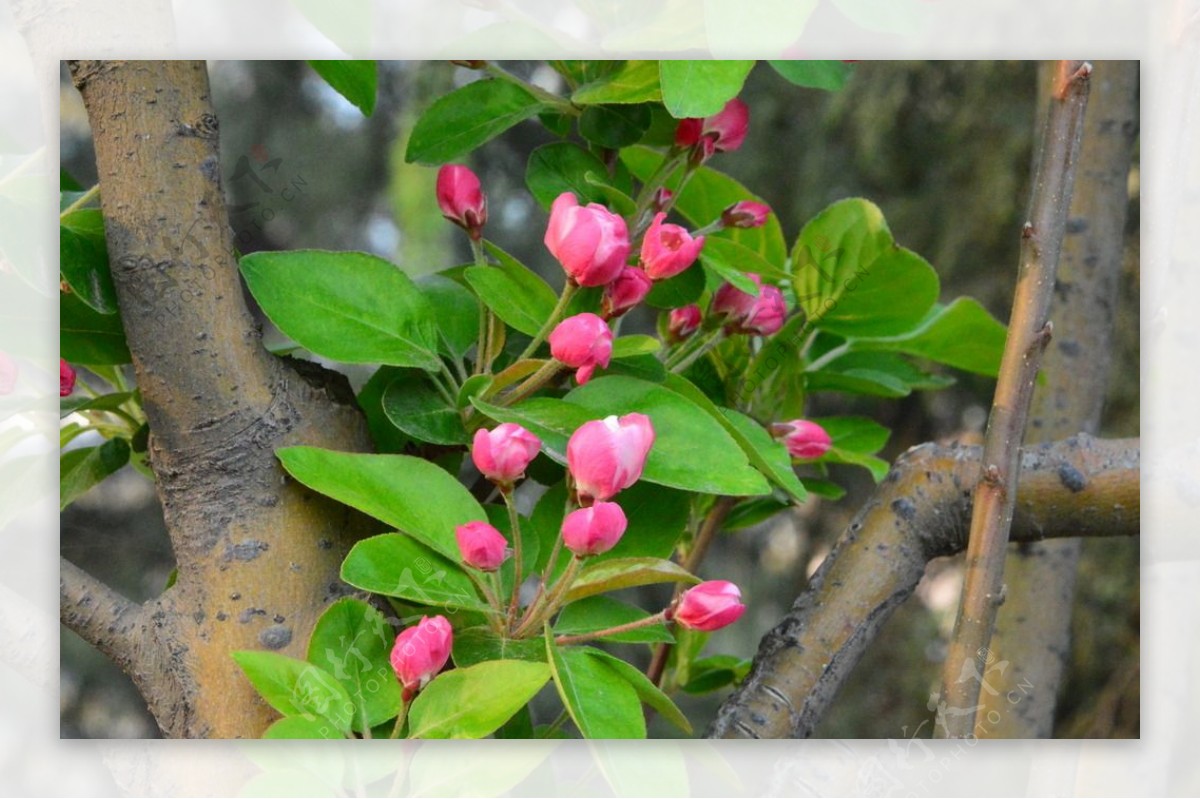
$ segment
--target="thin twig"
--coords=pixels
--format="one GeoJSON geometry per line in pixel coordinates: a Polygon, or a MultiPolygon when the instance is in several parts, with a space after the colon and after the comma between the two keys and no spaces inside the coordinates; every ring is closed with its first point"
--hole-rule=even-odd
{"type": "Polygon", "coordinates": [[[1027,221],[1023,227],[1019,278],[985,442],[982,475],[976,491],[959,613],[943,670],[939,706],[947,709],[936,731],[939,736],[958,738],[972,735],[974,716],[998,607],[1003,598],[1003,568],[1014,506],[1021,444],[1038,368],[1052,329],[1048,318],[1079,154],[1091,67],[1085,62],[1061,61],[1058,70],[1027,221]]]}

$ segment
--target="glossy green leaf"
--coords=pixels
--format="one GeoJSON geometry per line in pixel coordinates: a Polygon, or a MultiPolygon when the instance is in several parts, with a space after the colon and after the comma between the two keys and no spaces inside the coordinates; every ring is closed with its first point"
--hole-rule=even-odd
{"type": "Polygon", "coordinates": [[[936,301],[939,289],[938,277],[930,265],[918,255],[896,244],[878,207],[866,200],[854,198],[836,202],[825,209],[805,225],[793,250],[793,283],[797,299],[812,325],[848,337],[875,337],[901,335],[919,325],[936,301]]]}
{"type": "Polygon", "coordinates": [[[131,363],[131,357],[126,341],[121,319],[118,314],[101,314],[90,307],[73,293],[60,293],[60,356],[73,364],[94,365],[117,365],[131,363]]]}
{"type": "Polygon", "coordinates": [[[508,81],[486,79],[473,82],[439,98],[419,118],[410,136],[405,157],[406,161],[429,165],[440,165],[461,157],[522,121],[550,108],[526,90],[508,81]]]}
{"type": "Polygon", "coordinates": [[[740,92],[748,75],[755,64],[754,60],[661,60],[659,64],[663,104],[675,118],[704,117],[715,114],[722,110],[728,101],[736,97],[740,92]]]}
{"type": "Polygon", "coordinates": [[[439,274],[428,274],[414,281],[432,308],[440,335],[442,350],[453,357],[462,358],[477,342],[480,321],[479,304],[470,291],[457,282],[439,274]]]}
{"type": "Polygon", "coordinates": [[[377,63],[372,60],[309,60],[309,64],[331,87],[359,109],[368,118],[373,113],[376,103],[378,72],[377,63]]]}
{"type": "Polygon", "coordinates": [[[579,120],[580,135],[588,141],[601,147],[615,150],[638,142],[649,127],[652,119],[649,106],[640,104],[614,105],[590,105],[584,108],[579,120]]]}
{"type": "Polygon", "coordinates": [[[584,737],[590,739],[640,739],[646,736],[645,721],[639,698],[633,687],[610,665],[591,655],[586,649],[577,647],[560,647],[555,644],[553,635],[547,627],[545,645],[556,688],[568,713],[584,737]]]}
{"type": "Polygon", "coordinates": [[[631,60],[625,62],[617,71],[598,78],[583,85],[573,92],[571,99],[576,105],[610,104],[636,104],[660,101],[662,97],[659,74],[659,66],[657,61],[641,60],[631,60]]]}
{"type": "MultiPolygon", "coordinates": [[[[640,608],[606,596],[593,596],[570,604],[563,608],[554,624],[555,636],[574,636],[591,633],[642,620],[652,615],[640,608]]],[[[673,643],[674,637],[667,630],[665,624],[661,623],[605,636],[597,640],[625,643],[673,643]]]]}
{"type": "Polygon", "coordinates": [[[867,418],[846,416],[812,419],[824,428],[832,440],[832,448],[818,461],[841,463],[860,466],[870,471],[875,481],[880,482],[891,467],[888,462],[874,456],[886,443],[891,434],[889,429],[867,418]]]}
{"type": "Polygon", "coordinates": [[[479,598],[474,585],[461,567],[458,558],[451,559],[439,554],[415,539],[397,532],[370,537],[355,544],[342,564],[341,577],[346,583],[369,592],[402,599],[418,604],[478,611],[486,610],[488,606],[479,598]]]}
{"type": "Polygon", "coordinates": [[[396,716],[401,706],[400,686],[390,665],[389,657],[396,636],[383,615],[362,600],[347,597],[339,600],[327,608],[318,620],[308,643],[306,660],[331,674],[346,690],[355,706],[352,729],[361,732],[396,716]]]}
{"type": "Polygon", "coordinates": [[[65,508],[96,485],[125,465],[129,461],[130,449],[128,440],[123,438],[113,438],[98,446],[75,449],[64,453],[60,459],[60,510],[65,508]]]}
{"type": "Polygon", "coordinates": [[[517,639],[502,637],[491,628],[485,627],[470,627],[455,631],[452,644],[452,657],[455,665],[461,668],[487,661],[502,660],[524,660],[538,662],[545,662],[545,651],[541,639],[517,639]]]}
{"type": "Polygon", "coordinates": [[[491,242],[485,242],[486,249],[500,264],[495,267],[471,267],[464,271],[465,278],[483,302],[497,314],[506,324],[527,335],[534,336],[550,316],[557,302],[557,295],[542,278],[491,242]]]}
{"type": "MultiPolygon", "coordinates": [[[[772,518],[789,507],[788,503],[783,502],[773,496],[751,499],[740,502],[731,511],[721,528],[723,532],[732,532],[748,528],[766,521],[772,518]]],[[[807,491],[807,483],[803,483],[807,491]]]]}
{"type": "Polygon", "coordinates": [[[692,267],[671,278],[655,282],[651,290],[645,299],[645,303],[651,307],[663,309],[673,309],[696,303],[700,299],[705,287],[705,279],[703,270],[692,267]]]}
{"type": "Polygon", "coordinates": [[[699,583],[699,579],[671,561],[657,558],[615,558],[588,563],[579,573],[567,594],[567,600],[572,602],[595,595],[632,587],[668,582],[699,583]]]}
{"type": "Polygon", "coordinates": [[[114,314],[118,311],[117,299],[109,267],[102,212],[98,209],[81,209],[60,218],[60,271],[73,292],[86,304],[94,310],[103,314],[114,314]]]}
{"type": "Polygon", "coordinates": [[[687,719],[671,699],[643,673],[625,661],[599,649],[588,647],[587,651],[589,655],[600,660],[612,668],[633,687],[640,700],[655,710],[667,721],[677,727],[686,734],[692,735],[692,727],[687,719]]]}
{"type": "Polygon", "coordinates": [[[783,77],[791,83],[798,86],[835,91],[841,89],[853,73],[853,65],[843,61],[831,60],[772,60],[767,62],[783,77]]]}
{"type": "Polygon", "coordinates": [[[432,370],[438,368],[438,331],[430,304],[415,284],[394,264],[367,253],[297,250],[284,252],[258,252],[241,258],[241,269],[251,293],[273,323],[290,338],[318,355],[348,363],[379,363],[432,370]]]}
{"type": "Polygon", "coordinates": [[[319,667],[307,662],[275,653],[262,651],[235,651],[232,656],[263,699],[275,709],[287,716],[316,716],[328,720],[340,731],[349,731],[355,710],[354,703],[344,687],[331,675],[319,667]]]}
{"type": "MultiPolygon", "coordinates": [[[[737,202],[747,200],[764,201],[734,179],[709,167],[701,167],[693,173],[683,191],[677,194],[674,208],[696,227],[702,227],[718,219],[725,208],[737,202]]],[[[782,269],[788,256],[788,249],[777,217],[773,213],[762,227],[747,229],[729,229],[713,234],[714,238],[727,238],[740,244],[755,252],[775,267],[782,269]]],[[[647,180],[659,167],[663,158],[661,153],[644,146],[637,145],[621,150],[621,160],[639,180],[647,180]]],[[[683,171],[678,168],[667,182],[668,188],[677,189],[683,171]]]]}
{"type": "Polygon", "coordinates": [[[810,494],[834,501],[840,500],[846,494],[846,490],[839,485],[829,480],[818,478],[810,478],[806,477],[801,480],[810,494]]]}
{"type": "Polygon", "coordinates": [[[656,353],[662,346],[661,341],[655,337],[644,335],[628,335],[616,338],[613,343],[612,358],[617,359],[629,358],[639,355],[656,353]]]}
{"type": "Polygon", "coordinates": [[[283,717],[274,723],[263,733],[263,739],[324,739],[329,740],[344,739],[344,734],[338,731],[334,725],[326,719],[310,714],[283,717]]]}
{"type": "Polygon", "coordinates": [[[818,371],[806,374],[806,383],[808,391],[832,390],[886,397],[902,397],[917,389],[927,390],[944,388],[954,383],[953,378],[924,373],[898,354],[887,352],[858,352],[850,351],[827,364],[818,371]]]}
{"type": "Polygon", "coordinates": [[[606,175],[607,171],[603,163],[590,152],[571,142],[554,142],[537,148],[530,154],[525,175],[526,186],[544,210],[549,210],[554,200],[564,192],[573,193],[581,205],[592,202],[605,203],[605,193],[586,179],[587,174],[606,175]]]}
{"type": "Polygon", "coordinates": [[[368,514],[416,538],[453,561],[460,557],[453,528],[466,522],[486,519],[485,512],[468,490],[446,471],[423,459],[402,455],[383,455],[339,452],[311,447],[299,446],[277,450],[277,454],[287,472],[308,487],[368,514]]]}
{"type": "Polygon", "coordinates": [[[994,377],[998,373],[1006,337],[1006,328],[973,299],[960,297],[947,306],[936,305],[911,331],[889,338],[855,339],[851,346],[856,350],[893,350],[925,358],[971,372],[994,377]]]}
{"type": "Polygon", "coordinates": [[[445,445],[466,444],[469,438],[457,409],[448,402],[429,380],[414,381],[401,377],[391,382],[382,395],[382,407],[389,420],[398,428],[419,441],[445,445]]]}
{"type": "Polygon", "coordinates": [[[426,379],[425,373],[419,370],[388,366],[382,366],[371,376],[358,393],[356,400],[365,417],[376,451],[380,453],[397,453],[403,451],[410,439],[397,429],[384,412],[382,402],[384,391],[394,380],[401,379],[417,382],[426,379]]]}
{"type": "Polygon", "coordinates": [[[618,60],[552,60],[547,63],[566,79],[569,85],[576,87],[602,78],[614,73],[623,67],[626,62],[618,60]]]}
{"type": "Polygon", "coordinates": [[[751,661],[742,659],[732,655],[715,655],[695,660],[690,666],[690,680],[682,687],[683,691],[690,694],[699,694],[710,693],[725,687],[738,684],[749,672],[751,661]]]}
{"type": "Polygon", "coordinates": [[[722,272],[726,270],[758,274],[765,282],[786,282],[790,277],[785,271],[769,262],[759,253],[734,240],[715,235],[707,237],[700,256],[703,263],[722,272]]]}
{"type": "Polygon", "coordinates": [[[120,392],[91,397],[86,395],[69,397],[60,399],[60,418],[78,411],[93,410],[114,410],[119,408],[134,396],[132,392],[120,392]]]}
{"type": "Polygon", "coordinates": [[[633,215],[637,209],[636,201],[621,189],[614,186],[609,182],[607,174],[588,171],[585,175],[585,181],[603,196],[601,202],[609,206],[612,211],[622,216],[628,217],[633,215]]]}
{"type": "Polygon", "coordinates": [[[546,664],[519,660],[496,660],[445,672],[433,680],[414,700],[409,715],[409,732],[411,738],[460,738],[477,739],[491,734],[534,697],[550,678],[550,669],[546,664]]]}

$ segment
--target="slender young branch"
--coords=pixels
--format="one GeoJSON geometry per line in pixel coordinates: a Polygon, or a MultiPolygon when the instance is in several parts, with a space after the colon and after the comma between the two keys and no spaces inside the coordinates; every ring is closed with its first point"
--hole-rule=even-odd
{"type": "Polygon", "coordinates": [[[1048,317],[1080,148],[1091,66],[1085,62],[1061,61],[1059,65],[1027,222],[1023,227],[1020,273],[984,447],[984,467],[976,491],[960,609],[942,673],[941,703],[950,710],[936,732],[949,738],[970,736],[981,683],[970,675],[984,671],[998,607],[1002,601],[1003,567],[1015,501],[1020,449],[1036,377],[1051,329],[1048,317]]]}
{"type": "Polygon", "coordinates": [[[652,616],[609,628],[570,636],[557,636],[554,642],[558,645],[565,645],[585,642],[607,636],[634,630],[664,622],[665,610],[652,616]]]}
{"type": "Polygon", "coordinates": [[[520,589],[523,581],[522,565],[523,561],[523,551],[520,524],[520,518],[513,495],[512,487],[510,486],[506,489],[501,487],[501,494],[507,507],[513,539],[514,576],[512,593],[508,611],[508,619],[510,627],[516,618],[519,606],[520,589]]]}
{"type": "Polygon", "coordinates": [[[100,187],[98,183],[85,192],[78,198],[68,206],[60,212],[60,219],[65,217],[71,213],[82,208],[98,196],[100,187]]]}
{"type": "MultiPolygon", "coordinates": [[[[972,489],[981,475],[981,448],[926,444],[911,449],[899,458],[872,498],[863,506],[784,619],[763,638],[749,676],[721,707],[707,737],[773,738],[809,737],[889,615],[914,591],[930,559],[954,554],[966,548],[972,489]]],[[[1012,533],[1014,542],[1076,536],[1137,535],[1140,515],[1140,455],[1138,439],[1105,441],[1082,434],[1056,443],[1029,448],[1021,455],[1021,473],[1012,533]]]]}
{"type": "Polygon", "coordinates": [[[93,577],[63,557],[60,561],[60,622],[111,659],[126,672],[135,666],[142,647],[146,645],[142,607],[93,577]]]}

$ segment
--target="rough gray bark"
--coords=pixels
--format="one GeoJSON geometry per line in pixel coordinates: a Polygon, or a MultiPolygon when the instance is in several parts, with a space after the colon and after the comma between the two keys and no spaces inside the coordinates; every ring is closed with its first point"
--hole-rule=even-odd
{"type": "Polygon", "coordinates": [[[85,101],[93,133],[110,263],[139,387],[151,430],[149,454],[179,570],[175,586],[142,607],[131,607],[64,562],[62,622],[111,655],[133,677],[165,734],[175,737],[250,737],[259,735],[275,714],[256,694],[229,655],[234,650],[264,648],[299,656],[323,605],[343,591],[337,577],[342,556],[366,524],[350,510],[312,493],[285,477],[273,453],[278,447],[305,444],[343,450],[369,450],[369,437],[345,379],[309,365],[302,370],[267,353],[244,300],[221,188],[217,120],[211,105],[204,62],[70,61],[71,74],[85,101]],[[92,619],[81,604],[88,596],[119,616],[118,634],[92,619]]]}

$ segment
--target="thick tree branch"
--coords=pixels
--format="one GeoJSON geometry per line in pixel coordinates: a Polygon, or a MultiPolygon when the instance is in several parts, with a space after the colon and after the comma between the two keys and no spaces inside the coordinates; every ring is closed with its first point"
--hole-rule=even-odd
{"type": "MultiPolygon", "coordinates": [[[[885,620],[914,591],[930,558],[958,553],[966,547],[973,489],[980,478],[982,453],[979,447],[948,447],[926,444],[909,450],[898,460],[872,498],[864,505],[787,616],[763,639],[748,677],[721,707],[707,737],[783,738],[809,736],[885,620]]],[[[1023,453],[1013,529],[1014,541],[1033,541],[1064,536],[1134,535],[1140,527],[1139,442],[1134,440],[1103,441],[1083,434],[1054,444],[1030,448],[1023,453]]]]}
{"type": "MultiPolygon", "coordinates": [[[[1055,327],[1054,340],[1045,355],[1042,368],[1045,379],[1034,391],[1026,442],[1052,441],[1079,431],[1095,434],[1099,429],[1110,371],[1114,364],[1111,354],[1129,200],[1127,185],[1138,121],[1138,63],[1134,61],[1105,61],[1094,64],[1078,172],[1050,311],[1055,327]]],[[[1039,542],[1009,552],[1005,569],[1006,601],[999,611],[990,647],[996,662],[1008,662],[1006,670],[992,669],[987,678],[996,692],[981,692],[975,730],[982,737],[1007,738],[1049,737],[1053,730],[1057,695],[1069,646],[1070,628],[1077,566],[1083,543],[1079,538],[1039,542]],[[1006,697],[1019,685],[1024,700],[1014,706],[1006,697]]],[[[1044,84],[1053,79],[1051,63],[1042,67],[1044,84]]]]}
{"type": "Polygon", "coordinates": [[[1028,218],[1023,230],[1021,259],[1018,283],[984,446],[984,468],[976,490],[961,602],[942,675],[941,703],[947,708],[946,724],[937,726],[937,733],[951,738],[971,735],[980,686],[970,675],[985,670],[997,610],[1002,598],[1004,556],[1012,520],[1021,444],[1034,384],[1051,329],[1048,317],[1079,151],[1091,66],[1083,62],[1061,61],[1058,70],[1028,218]]]}
{"type": "Polygon", "coordinates": [[[60,565],[60,622],[111,659],[125,671],[130,672],[136,668],[141,646],[144,619],[142,606],[138,605],[63,558],[60,565]]]}

